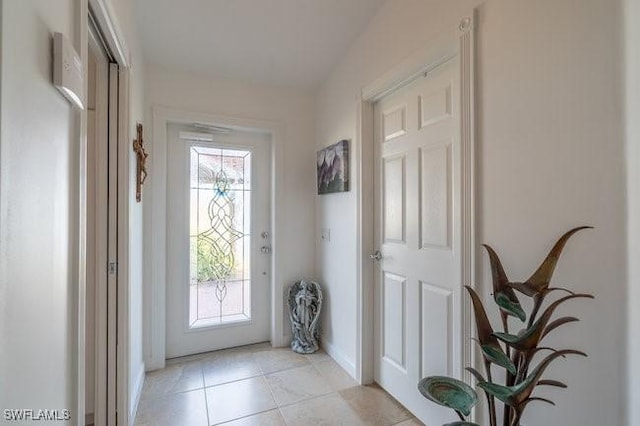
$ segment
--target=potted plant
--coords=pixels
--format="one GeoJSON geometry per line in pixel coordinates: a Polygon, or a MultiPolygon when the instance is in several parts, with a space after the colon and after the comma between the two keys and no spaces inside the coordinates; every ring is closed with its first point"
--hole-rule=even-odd
{"type": "MultiPolygon", "coordinates": [[[[529,279],[523,282],[513,282],[508,279],[497,253],[488,245],[483,245],[489,256],[493,285],[493,299],[502,319],[502,332],[494,331],[479,296],[471,287],[465,286],[472,300],[477,332],[476,342],[479,346],[484,366],[484,374],[470,366],[466,368],[476,379],[478,387],[485,392],[490,426],[498,426],[496,403],[504,404],[502,426],[518,426],[524,410],[531,402],[540,402],[555,405],[551,400],[533,395],[533,390],[540,386],[567,387],[564,383],[555,380],[543,379],[542,375],[550,364],[557,359],[569,355],[588,356],[583,352],[571,349],[558,350],[539,345],[546,335],[563,325],[580,320],[570,316],[553,318],[555,310],[562,304],[573,299],[594,297],[588,294],[575,293],[565,288],[551,287],[551,279],[564,246],[571,236],[577,232],[591,227],[583,226],[569,230],[557,241],[541,264],[529,279]],[[496,383],[493,379],[492,366],[505,369],[505,383],[496,383]],[[516,293],[532,299],[532,307],[529,313],[525,312],[516,293]],[[521,331],[514,333],[510,332],[509,323],[510,316],[522,324],[521,331]],[[550,352],[534,366],[534,356],[539,352],[550,352]],[[546,298],[553,293],[561,295],[544,307],[546,298]]],[[[436,403],[454,409],[460,420],[443,426],[479,426],[467,420],[478,399],[476,391],[464,382],[453,378],[438,376],[431,376],[421,380],[417,386],[423,396],[436,403]]]]}

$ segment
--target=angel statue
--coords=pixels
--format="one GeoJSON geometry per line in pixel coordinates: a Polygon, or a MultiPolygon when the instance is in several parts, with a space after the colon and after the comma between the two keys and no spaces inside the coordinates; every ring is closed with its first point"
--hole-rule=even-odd
{"type": "Polygon", "coordinates": [[[288,299],[288,303],[292,327],[293,337],[291,347],[294,352],[305,354],[314,353],[319,349],[320,319],[321,308],[323,299],[321,289],[319,284],[315,282],[302,280],[295,283],[289,288],[288,299]]]}

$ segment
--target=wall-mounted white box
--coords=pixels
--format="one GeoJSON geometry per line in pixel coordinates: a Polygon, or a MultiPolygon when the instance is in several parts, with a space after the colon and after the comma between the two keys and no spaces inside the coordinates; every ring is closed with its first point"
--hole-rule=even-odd
{"type": "Polygon", "coordinates": [[[84,87],[83,66],[80,57],[69,40],[61,33],[55,32],[53,39],[53,83],[70,102],[80,109],[84,109],[84,87]]]}

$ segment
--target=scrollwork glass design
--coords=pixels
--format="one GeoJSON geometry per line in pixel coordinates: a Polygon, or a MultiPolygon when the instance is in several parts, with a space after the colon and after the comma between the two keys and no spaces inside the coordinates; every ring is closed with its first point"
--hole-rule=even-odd
{"type": "Polygon", "coordinates": [[[250,204],[251,198],[250,175],[251,155],[250,151],[191,146],[190,252],[190,288],[189,323],[192,328],[246,320],[250,319],[250,204]]]}

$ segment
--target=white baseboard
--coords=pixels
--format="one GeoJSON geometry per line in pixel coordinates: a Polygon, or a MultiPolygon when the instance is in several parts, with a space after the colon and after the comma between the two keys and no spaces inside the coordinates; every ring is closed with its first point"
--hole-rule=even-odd
{"type": "Polygon", "coordinates": [[[283,345],[289,347],[291,344],[293,338],[291,333],[284,333],[282,339],[283,345]]]}
{"type": "Polygon", "coordinates": [[[166,360],[162,359],[156,359],[149,357],[144,358],[145,371],[149,372],[165,368],[165,364],[166,360]]]}
{"type": "Polygon", "coordinates": [[[133,389],[131,395],[131,401],[130,408],[131,406],[131,411],[129,415],[129,425],[134,425],[135,422],[135,418],[143,387],[145,379],[145,370],[144,365],[140,370],[133,389]]]}
{"type": "Polygon", "coordinates": [[[355,379],[356,377],[356,367],[354,362],[346,357],[346,356],[333,345],[325,340],[321,340],[321,346],[329,356],[335,360],[343,369],[355,379]]]}

